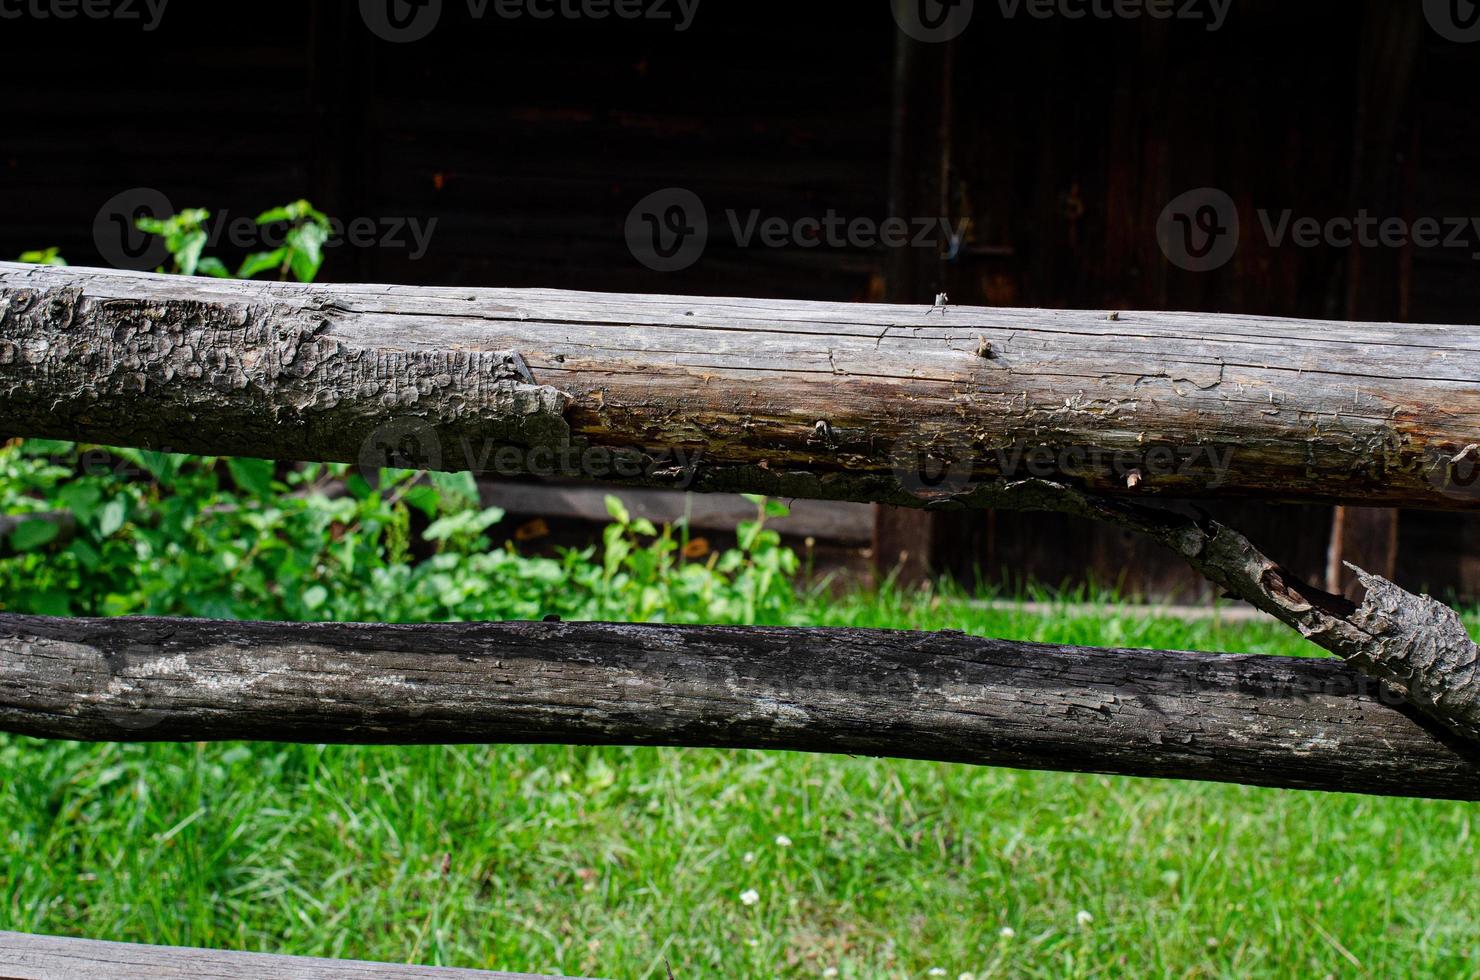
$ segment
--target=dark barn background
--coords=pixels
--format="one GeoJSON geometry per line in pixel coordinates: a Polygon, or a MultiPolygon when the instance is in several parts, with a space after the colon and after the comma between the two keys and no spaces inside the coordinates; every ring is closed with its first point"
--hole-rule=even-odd
{"type": "MultiPolygon", "coordinates": [[[[388,44],[366,28],[357,2],[292,0],[227,5],[173,0],[154,32],[128,20],[0,20],[11,121],[0,145],[0,257],[55,244],[73,265],[106,264],[93,237],[100,207],[129,187],[158,188],[178,207],[203,206],[241,218],[302,196],[339,218],[438,220],[428,253],[415,261],[406,247],[334,248],[322,279],[925,303],[945,289],[956,304],[1121,309],[1184,309],[1314,317],[1475,323],[1480,282],[1471,249],[1271,248],[1254,229],[1256,208],[1293,209],[1300,215],[1480,216],[1480,124],[1475,83],[1480,44],[1455,43],[1431,29],[1417,0],[1236,0],[1221,31],[1200,21],[1004,18],[995,0],[977,0],[973,24],[951,44],[922,45],[899,34],[886,0],[701,1],[688,31],[657,21],[471,18],[464,0],[448,0],[436,30],[418,43],[388,44]],[[727,209],[787,217],[919,215],[969,219],[968,236],[953,256],[934,249],[740,248],[719,216],[727,209]],[[628,211],[647,193],[677,185],[698,193],[711,215],[712,241],[699,263],[679,273],[654,273],[632,258],[624,238],[628,211]],[[1234,260],[1214,272],[1186,273],[1162,257],[1155,231],[1163,207],[1184,190],[1221,187],[1236,199],[1246,230],[1234,260]]],[[[1088,579],[1150,596],[1199,599],[1205,587],[1171,555],[1116,530],[1049,515],[944,516],[807,505],[789,527],[844,563],[867,560],[915,579],[932,571],[1059,584],[1088,579]]],[[[1217,509],[1303,574],[1321,580],[1345,558],[1446,596],[1480,597],[1480,519],[1447,514],[1237,504],[1217,509]]],[[[555,535],[580,535],[599,491],[493,485],[488,492],[524,518],[546,518],[555,535]]],[[[717,529],[735,517],[729,502],[704,501],[699,521],[717,529]]],[[[683,506],[653,494],[643,504],[662,517],[683,506]]]]}

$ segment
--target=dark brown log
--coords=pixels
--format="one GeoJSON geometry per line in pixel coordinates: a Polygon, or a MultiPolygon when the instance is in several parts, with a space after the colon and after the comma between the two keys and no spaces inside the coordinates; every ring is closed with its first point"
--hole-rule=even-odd
{"type": "Polygon", "coordinates": [[[169,620],[74,620],[0,616],[0,729],[32,736],[89,740],[189,741],[235,739],[356,743],[575,743],[778,749],[926,759],[1013,767],[1239,782],[1255,785],[1480,800],[1480,749],[1453,739],[1367,677],[1336,660],[1083,649],[980,639],[952,633],[531,623],[407,626],[264,624],[169,620]]]}
{"type": "Polygon", "coordinates": [[[636,449],[642,480],[656,484],[922,506],[962,500],[977,483],[1003,474],[1052,477],[1100,494],[1146,499],[1164,496],[1247,496],[1454,509],[1480,506],[1468,477],[1480,444],[1480,347],[1467,327],[1334,323],[1196,314],[1063,312],[919,306],[885,306],[387,286],[300,286],[0,265],[0,418],[8,434],[287,459],[387,461],[434,468],[517,471],[625,478],[631,458],[581,454],[588,447],[636,449]]]}
{"type": "Polygon", "coordinates": [[[0,977],[10,980],[185,980],[251,978],[255,980],[542,980],[534,975],[486,972],[475,970],[396,965],[358,961],[314,959],[252,953],[122,943],[0,932],[0,977]]]}

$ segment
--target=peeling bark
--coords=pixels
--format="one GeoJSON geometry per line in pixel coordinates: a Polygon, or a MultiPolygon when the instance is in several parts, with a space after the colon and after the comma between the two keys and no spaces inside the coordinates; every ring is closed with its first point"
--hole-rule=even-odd
{"type": "Polygon", "coordinates": [[[1337,660],[1072,648],[939,634],[846,630],[525,623],[398,626],[251,623],[134,619],[78,620],[0,616],[0,729],[36,737],[134,741],[260,740],[388,744],[541,742],[770,749],[886,756],[1035,769],[1238,782],[1251,785],[1480,800],[1480,751],[1431,724],[1380,685],[1337,660]]]}

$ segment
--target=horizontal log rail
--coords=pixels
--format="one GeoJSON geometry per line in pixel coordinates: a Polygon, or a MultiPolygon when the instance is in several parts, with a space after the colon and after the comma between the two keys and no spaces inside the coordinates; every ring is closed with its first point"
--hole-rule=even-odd
{"type": "Polygon", "coordinates": [[[74,620],[0,615],[0,730],[46,738],[123,741],[255,740],[346,743],[568,743],[774,749],[910,758],[1023,768],[1234,782],[1264,786],[1469,800],[1480,799],[1480,748],[1429,722],[1374,681],[1338,660],[1089,649],[989,640],[953,633],[541,623],[400,626],[272,624],[148,619],[74,620]]]}
{"type": "Polygon", "coordinates": [[[8,980],[196,980],[203,978],[252,978],[256,980],[557,980],[561,978],[462,969],[396,965],[358,961],[314,959],[265,954],[157,946],[0,932],[0,976],[8,980]]]}
{"type": "Polygon", "coordinates": [[[1121,313],[816,303],[491,289],[274,284],[0,263],[0,425],[7,434],[290,460],[400,462],[413,467],[639,480],[653,485],[924,506],[970,503],[978,482],[1028,476],[1065,482],[1092,493],[1133,498],[1238,496],[1443,509],[1480,508],[1480,341],[1472,327],[1339,323],[1183,313],[1121,313]]]}

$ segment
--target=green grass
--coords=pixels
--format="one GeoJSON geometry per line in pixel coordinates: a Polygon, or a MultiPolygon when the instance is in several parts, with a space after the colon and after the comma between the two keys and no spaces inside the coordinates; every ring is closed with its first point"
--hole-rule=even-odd
{"type": "MultiPolygon", "coordinates": [[[[1480,853],[1472,805],[806,755],[553,747],[358,748],[260,745],[90,746],[1,738],[0,928],[121,940],[622,978],[674,977],[836,977],[1017,976],[1480,976],[1480,853]]],[[[807,618],[819,624],[944,629],[1054,642],[1300,654],[1312,650],[1277,626],[1190,624],[1117,614],[1048,619],[895,595],[811,602],[807,618]]]]}

